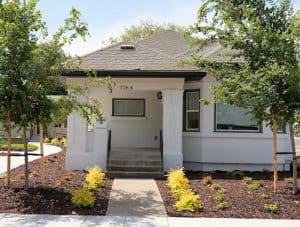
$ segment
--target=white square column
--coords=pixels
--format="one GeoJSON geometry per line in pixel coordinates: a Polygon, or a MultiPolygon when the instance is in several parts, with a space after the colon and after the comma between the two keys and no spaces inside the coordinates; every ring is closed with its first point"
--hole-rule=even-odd
{"type": "Polygon", "coordinates": [[[163,130],[163,152],[164,166],[164,170],[167,171],[171,169],[178,168],[183,166],[182,141],[183,106],[183,90],[162,90],[163,101],[163,116],[162,120],[163,130]]]}

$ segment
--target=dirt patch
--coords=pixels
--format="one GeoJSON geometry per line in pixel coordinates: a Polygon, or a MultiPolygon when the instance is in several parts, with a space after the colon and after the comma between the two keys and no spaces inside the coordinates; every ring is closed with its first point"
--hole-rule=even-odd
{"type": "Polygon", "coordinates": [[[30,174],[29,181],[30,187],[28,191],[23,191],[24,183],[24,165],[12,170],[12,185],[10,189],[7,189],[5,185],[5,179],[0,179],[0,213],[14,213],[37,214],[71,214],[94,215],[105,215],[107,209],[109,196],[112,184],[112,180],[106,179],[103,187],[96,190],[95,195],[96,199],[94,208],[87,209],[89,208],[82,209],[73,207],[70,200],[71,198],[70,192],[74,189],[81,186],[85,178],[85,171],[65,171],[65,152],[62,152],[46,157],[46,170],[45,185],[42,186],[40,180],[40,164],[39,159],[29,163],[30,174]]]}
{"type": "MultiPolygon", "coordinates": [[[[262,182],[264,186],[260,189],[251,191],[252,190],[247,189],[247,184],[242,180],[242,176],[223,172],[217,172],[209,173],[199,172],[195,173],[189,172],[186,174],[189,179],[192,190],[201,196],[201,203],[203,208],[198,212],[194,213],[188,212],[179,212],[174,209],[175,200],[166,184],[166,179],[156,180],[160,192],[169,216],[202,217],[235,218],[266,218],[289,219],[300,219],[300,195],[293,195],[291,186],[284,182],[284,178],[290,177],[290,173],[280,173],[280,183],[279,181],[280,191],[277,195],[273,193],[273,188],[272,173],[243,173],[243,175],[251,177],[262,182]],[[225,210],[220,210],[216,208],[217,202],[213,199],[213,195],[217,192],[211,188],[213,187],[205,186],[201,180],[204,175],[211,175],[213,178],[213,183],[217,183],[227,191],[225,195],[226,200],[229,202],[229,207],[225,210]],[[269,213],[264,210],[264,204],[268,204],[270,203],[276,203],[279,209],[277,214],[269,213]],[[262,199],[258,197],[263,193],[265,193],[270,197],[267,199],[262,199]]],[[[299,184],[300,186],[300,179],[298,179],[299,184]]]]}

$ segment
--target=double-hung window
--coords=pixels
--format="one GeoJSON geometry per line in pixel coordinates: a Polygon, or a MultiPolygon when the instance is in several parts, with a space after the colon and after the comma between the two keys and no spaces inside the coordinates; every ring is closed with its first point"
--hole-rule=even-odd
{"type": "Polygon", "coordinates": [[[253,132],[260,132],[261,128],[257,121],[252,118],[247,112],[245,109],[236,107],[231,105],[229,105],[223,102],[220,102],[216,104],[215,109],[215,131],[232,131],[232,132],[236,131],[253,132]]]}
{"type": "Polygon", "coordinates": [[[185,91],[184,100],[184,127],[185,131],[199,131],[200,129],[200,91],[198,90],[187,90],[185,91]]]}

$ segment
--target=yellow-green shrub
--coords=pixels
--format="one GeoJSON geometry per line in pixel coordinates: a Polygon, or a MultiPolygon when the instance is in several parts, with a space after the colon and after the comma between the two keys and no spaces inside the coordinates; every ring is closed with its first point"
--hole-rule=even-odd
{"type": "Polygon", "coordinates": [[[67,145],[67,139],[64,137],[63,137],[60,142],[61,142],[62,145],[67,145]]]}
{"type": "Polygon", "coordinates": [[[168,173],[167,182],[168,180],[168,185],[173,193],[178,190],[187,189],[189,188],[189,184],[188,180],[185,176],[183,169],[184,168],[181,168],[176,170],[172,170],[168,173]]]}
{"type": "Polygon", "coordinates": [[[175,207],[177,211],[184,211],[197,212],[201,207],[199,201],[200,198],[199,195],[195,195],[192,191],[188,190],[187,189],[186,193],[182,194],[179,200],[176,202],[175,207]]]}
{"type": "Polygon", "coordinates": [[[202,179],[204,185],[211,185],[213,183],[212,180],[212,176],[204,176],[202,179]]]}
{"type": "Polygon", "coordinates": [[[86,181],[87,185],[86,185],[89,190],[96,190],[98,188],[103,186],[104,182],[105,173],[102,170],[102,169],[97,166],[95,166],[87,169],[88,173],[86,177],[86,181]]]}
{"type": "Polygon", "coordinates": [[[51,144],[54,145],[58,146],[60,143],[58,138],[54,138],[51,140],[51,144]]]}
{"type": "Polygon", "coordinates": [[[81,187],[81,188],[73,190],[71,194],[72,198],[71,199],[72,205],[75,207],[90,208],[94,206],[95,200],[94,194],[91,192],[85,187],[81,187]]]}
{"type": "Polygon", "coordinates": [[[45,138],[44,141],[44,143],[50,143],[51,142],[50,138],[45,138]]]}
{"type": "Polygon", "coordinates": [[[175,209],[178,211],[187,211],[194,212],[198,211],[201,207],[200,203],[200,199],[199,195],[195,195],[195,193],[190,189],[189,185],[189,181],[185,175],[182,167],[181,169],[173,170],[168,173],[168,178],[167,178],[169,189],[170,187],[171,191],[177,202],[175,204],[175,209]]]}

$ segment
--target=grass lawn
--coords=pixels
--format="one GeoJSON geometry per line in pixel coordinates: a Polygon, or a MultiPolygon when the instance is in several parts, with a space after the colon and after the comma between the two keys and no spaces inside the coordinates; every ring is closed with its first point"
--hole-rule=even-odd
{"type": "MultiPolygon", "coordinates": [[[[15,151],[24,151],[24,146],[21,142],[20,144],[18,143],[14,143],[16,144],[12,144],[12,150],[15,151]]],[[[38,146],[33,144],[30,144],[29,142],[28,147],[28,151],[34,151],[38,149],[38,146]]],[[[7,151],[8,147],[7,142],[5,141],[1,143],[1,147],[0,149],[3,151],[7,151]]]]}
{"type": "MultiPolygon", "coordinates": [[[[200,203],[203,208],[194,213],[185,211],[177,211],[174,207],[176,201],[169,188],[166,179],[157,179],[156,182],[158,186],[168,214],[170,216],[203,217],[230,218],[273,218],[300,219],[300,194],[296,195],[292,195],[292,183],[283,180],[292,174],[288,172],[279,174],[280,179],[279,184],[280,190],[278,194],[273,194],[273,186],[272,173],[268,172],[264,173],[260,172],[235,172],[231,173],[223,172],[187,172],[186,175],[189,180],[190,187],[196,194],[200,196],[200,203]],[[208,175],[212,177],[212,184],[205,184],[202,178],[208,175]],[[217,193],[220,188],[224,188],[225,193],[217,193]],[[249,177],[243,180],[245,176],[249,177]]],[[[300,178],[298,178],[298,184],[300,187],[300,178]]]]}

